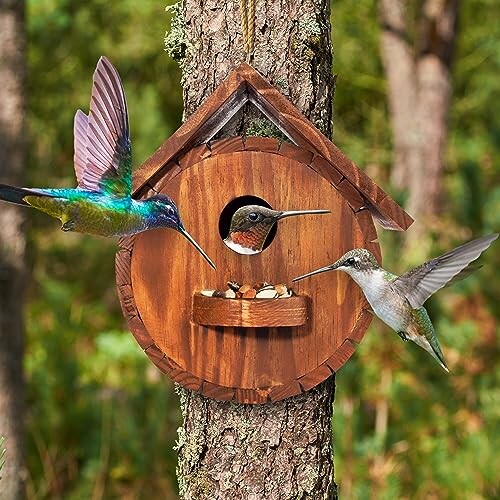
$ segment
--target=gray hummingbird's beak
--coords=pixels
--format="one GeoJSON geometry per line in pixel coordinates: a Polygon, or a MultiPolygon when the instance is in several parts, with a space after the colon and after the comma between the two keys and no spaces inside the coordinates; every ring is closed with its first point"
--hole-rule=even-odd
{"type": "Polygon", "coordinates": [[[276,220],[279,220],[283,218],[299,215],[316,214],[322,214],[331,213],[331,211],[327,210],[300,210],[296,211],[286,211],[278,212],[280,213],[276,216],[276,220]]]}
{"type": "Polygon", "coordinates": [[[323,267],[300,276],[292,279],[292,282],[295,282],[307,277],[317,274],[337,269],[339,265],[337,261],[336,263],[323,267]]]}
{"type": "Polygon", "coordinates": [[[178,229],[181,234],[183,234],[186,238],[200,253],[207,261],[213,269],[216,269],[216,265],[213,262],[204,251],[201,247],[187,231],[186,231],[182,226],[178,229]]]}

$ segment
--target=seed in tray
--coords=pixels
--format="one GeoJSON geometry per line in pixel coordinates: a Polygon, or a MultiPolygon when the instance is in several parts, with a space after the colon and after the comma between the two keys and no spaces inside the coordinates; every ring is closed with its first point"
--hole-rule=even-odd
{"type": "Polygon", "coordinates": [[[288,290],[286,286],[283,284],[278,284],[274,286],[274,287],[278,294],[281,295],[286,294],[288,290]]]}
{"type": "Polygon", "coordinates": [[[238,282],[234,281],[228,281],[227,284],[229,288],[236,292],[238,292],[241,286],[238,282]]]}
{"type": "Polygon", "coordinates": [[[229,289],[225,291],[224,297],[229,299],[233,299],[236,298],[236,292],[234,290],[230,289],[229,289]]]}
{"type": "Polygon", "coordinates": [[[246,284],[244,284],[239,288],[239,292],[242,294],[244,294],[249,290],[253,288],[250,285],[246,284]]]}
{"type": "Polygon", "coordinates": [[[271,289],[264,289],[257,292],[256,297],[258,299],[266,299],[277,298],[278,294],[274,288],[269,288],[271,289]]]}
{"type": "Polygon", "coordinates": [[[257,290],[257,291],[261,289],[270,285],[268,282],[264,281],[262,282],[260,282],[253,287],[257,290]]]}
{"type": "Polygon", "coordinates": [[[270,284],[266,284],[265,286],[258,288],[257,287],[257,291],[268,290],[275,290],[274,286],[270,284]]]}
{"type": "Polygon", "coordinates": [[[251,288],[242,294],[242,298],[247,299],[251,299],[255,298],[257,293],[255,289],[253,288],[251,288]]]}
{"type": "Polygon", "coordinates": [[[202,296],[212,297],[215,291],[216,290],[203,290],[200,292],[202,296]]]}
{"type": "Polygon", "coordinates": [[[221,290],[215,290],[213,293],[212,297],[221,298],[225,298],[225,292],[221,290]]]}

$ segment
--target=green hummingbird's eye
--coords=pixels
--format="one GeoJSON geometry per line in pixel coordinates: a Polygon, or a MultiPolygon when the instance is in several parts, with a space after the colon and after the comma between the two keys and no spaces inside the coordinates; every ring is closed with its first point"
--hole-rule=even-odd
{"type": "Polygon", "coordinates": [[[259,214],[255,212],[252,212],[248,214],[248,219],[252,222],[256,222],[259,218],[259,214]]]}

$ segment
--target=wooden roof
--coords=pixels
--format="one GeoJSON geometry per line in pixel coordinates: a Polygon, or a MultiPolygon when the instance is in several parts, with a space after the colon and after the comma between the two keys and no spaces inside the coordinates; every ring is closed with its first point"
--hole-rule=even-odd
{"type": "Polygon", "coordinates": [[[251,102],[295,144],[316,154],[315,164],[319,173],[328,180],[343,194],[351,198],[358,197],[360,209],[367,209],[383,228],[394,230],[405,230],[413,223],[413,219],[386,193],[370,178],[362,171],[326,137],[283,95],[248,64],[243,63],[232,72],[178,130],[161,145],[134,173],[134,195],[140,196],[147,184],[157,182],[172,166],[172,162],[193,147],[207,142],[216,135],[247,102],[251,102]]]}

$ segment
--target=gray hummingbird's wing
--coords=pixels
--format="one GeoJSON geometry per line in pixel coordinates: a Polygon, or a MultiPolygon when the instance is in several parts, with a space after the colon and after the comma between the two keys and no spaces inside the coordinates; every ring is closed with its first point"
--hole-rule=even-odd
{"type": "Polygon", "coordinates": [[[452,280],[456,281],[465,277],[470,274],[468,268],[470,263],[479,257],[484,250],[488,248],[493,241],[498,237],[498,234],[492,234],[477,239],[460,246],[407,272],[391,282],[391,286],[398,292],[406,297],[410,304],[415,309],[420,308],[429,297],[452,280]]]}
{"type": "Polygon", "coordinates": [[[87,117],[80,109],[76,112],[74,122],[74,157],[75,171],[78,183],[78,188],[94,191],[100,191],[106,194],[122,197],[131,196],[132,182],[131,143],[130,138],[127,107],[123,87],[118,73],[106,57],[100,57],[94,73],[89,115],[87,117]]]}

